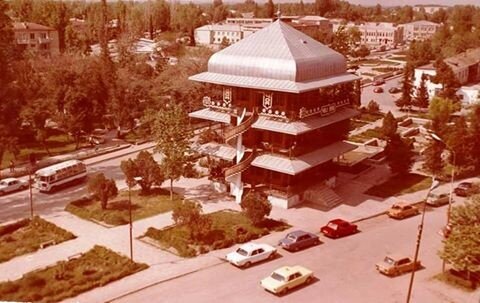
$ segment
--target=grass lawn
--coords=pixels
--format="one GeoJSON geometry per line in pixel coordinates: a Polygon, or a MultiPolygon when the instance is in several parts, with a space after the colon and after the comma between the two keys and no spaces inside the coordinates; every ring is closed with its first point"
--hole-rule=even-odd
{"type": "Polygon", "coordinates": [[[387,61],[375,59],[365,59],[357,62],[358,65],[399,65],[399,63],[387,61]]]}
{"type": "Polygon", "coordinates": [[[34,217],[33,220],[28,219],[24,219],[11,224],[0,227],[0,255],[0,262],[4,262],[18,256],[37,251],[42,243],[52,241],[56,244],[75,238],[73,234],[53,224],[38,217],[34,217]]]}
{"type": "Polygon", "coordinates": [[[381,138],[383,135],[380,127],[375,127],[377,128],[369,129],[359,134],[355,135],[349,137],[348,140],[353,142],[362,143],[367,141],[373,138],[381,138]]]}
{"type": "Polygon", "coordinates": [[[397,71],[401,69],[402,68],[390,67],[380,67],[376,68],[372,68],[372,70],[384,73],[397,71]]]}
{"type": "Polygon", "coordinates": [[[350,130],[352,130],[363,126],[369,123],[361,121],[355,120],[350,120],[350,130]]]}
{"type": "Polygon", "coordinates": [[[393,56],[389,58],[389,59],[393,60],[404,61],[408,60],[406,58],[406,56],[393,56]]]}
{"type": "MultiPolygon", "coordinates": [[[[99,221],[114,226],[121,225],[129,223],[129,211],[128,190],[120,191],[118,196],[109,202],[106,210],[102,210],[100,202],[96,200],[85,198],[70,202],[65,209],[70,212],[84,219],[95,221],[99,221]]],[[[132,190],[131,194],[132,208],[132,219],[137,220],[153,216],[158,214],[167,212],[172,210],[174,205],[180,202],[181,197],[175,194],[173,201],[171,201],[169,192],[165,190],[156,188],[158,189],[152,189],[150,195],[141,195],[139,190],[132,190]]]]}
{"type": "Polygon", "coordinates": [[[81,293],[104,285],[147,268],[147,265],[132,262],[129,258],[120,255],[110,250],[100,246],[95,246],[94,248],[74,259],[67,261],[61,261],[49,267],[27,273],[20,279],[13,281],[9,281],[0,283],[0,296],[1,300],[11,301],[34,302],[58,302],[66,298],[74,297],[81,293]]]}
{"type": "MultiPolygon", "coordinates": [[[[31,143],[19,146],[19,153],[15,158],[13,154],[9,152],[5,153],[1,164],[1,168],[7,168],[9,164],[12,159],[18,164],[19,163],[28,162],[30,154],[35,153],[37,160],[44,158],[49,156],[46,151],[44,147],[41,143],[35,142],[31,142],[31,143]]],[[[50,152],[50,156],[68,153],[74,151],[76,145],[74,141],[71,137],[66,134],[58,134],[48,138],[46,142],[50,152]]],[[[82,147],[81,143],[79,147],[82,147]]]]}
{"type": "MultiPolygon", "coordinates": [[[[421,190],[428,189],[431,185],[431,179],[430,177],[412,173],[402,176],[397,175],[392,177],[384,183],[374,186],[368,189],[365,193],[366,194],[383,198],[405,194],[415,192],[421,190]]],[[[411,202],[418,202],[416,201],[408,201],[411,202]]]]}
{"type": "Polygon", "coordinates": [[[361,112],[360,115],[357,116],[356,115],[355,120],[359,120],[364,121],[373,122],[377,120],[381,119],[385,116],[384,115],[383,113],[377,113],[361,112]]]}
{"type": "Polygon", "coordinates": [[[212,230],[200,240],[195,240],[191,238],[188,228],[183,225],[173,225],[160,230],[150,227],[144,235],[154,240],[164,248],[172,251],[183,257],[193,257],[199,254],[205,253],[211,250],[219,249],[229,247],[236,243],[242,243],[262,237],[272,231],[281,231],[290,227],[288,224],[271,219],[267,219],[259,226],[253,226],[250,220],[240,212],[232,211],[221,211],[207,214],[212,220],[212,230]]]}

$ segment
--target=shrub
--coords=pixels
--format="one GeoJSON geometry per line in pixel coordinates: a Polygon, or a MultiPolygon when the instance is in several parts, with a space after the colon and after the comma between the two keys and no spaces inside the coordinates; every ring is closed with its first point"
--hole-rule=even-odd
{"type": "Polygon", "coordinates": [[[257,225],[263,221],[265,217],[269,215],[272,207],[270,203],[267,199],[265,195],[261,194],[258,192],[253,191],[248,193],[242,201],[241,206],[242,210],[247,217],[251,220],[254,225],[257,225]]]}
{"type": "Polygon", "coordinates": [[[380,111],[380,107],[378,103],[376,101],[372,100],[370,100],[366,108],[367,112],[372,113],[378,113],[380,111]]]}

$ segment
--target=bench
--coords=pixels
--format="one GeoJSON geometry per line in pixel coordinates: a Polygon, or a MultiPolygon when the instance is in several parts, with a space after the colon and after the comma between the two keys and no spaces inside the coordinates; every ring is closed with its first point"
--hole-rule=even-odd
{"type": "Polygon", "coordinates": [[[40,248],[43,249],[56,244],[55,240],[48,240],[50,241],[46,241],[40,244],[40,248]]]}
{"type": "Polygon", "coordinates": [[[79,259],[82,255],[82,253],[79,253],[72,255],[68,257],[69,262],[70,260],[74,260],[79,259]]]}

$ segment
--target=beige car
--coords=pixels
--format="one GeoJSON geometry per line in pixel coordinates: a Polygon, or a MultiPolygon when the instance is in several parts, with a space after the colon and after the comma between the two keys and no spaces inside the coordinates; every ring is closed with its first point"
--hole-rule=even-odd
{"type": "Polygon", "coordinates": [[[313,280],[313,272],[310,270],[302,266],[297,265],[295,266],[285,266],[277,269],[269,276],[261,280],[261,286],[266,290],[272,293],[277,294],[285,294],[290,290],[303,284],[310,284],[313,280]]]}
{"type": "Polygon", "coordinates": [[[387,212],[388,216],[392,218],[399,219],[401,219],[419,214],[419,211],[417,207],[404,202],[400,202],[392,205],[390,209],[387,212]]]}
{"type": "MultiPolygon", "coordinates": [[[[445,205],[449,203],[449,201],[450,195],[445,193],[439,194],[431,193],[433,194],[430,194],[426,201],[426,204],[435,207],[445,205]]],[[[453,199],[452,202],[453,204],[453,199]]]]}
{"type": "Polygon", "coordinates": [[[414,264],[410,258],[397,255],[387,255],[384,260],[376,264],[376,268],[379,272],[384,274],[388,276],[396,276],[408,272],[419,269],[421,267],[421,263],[422,262],[418,261],[414,264]]]}

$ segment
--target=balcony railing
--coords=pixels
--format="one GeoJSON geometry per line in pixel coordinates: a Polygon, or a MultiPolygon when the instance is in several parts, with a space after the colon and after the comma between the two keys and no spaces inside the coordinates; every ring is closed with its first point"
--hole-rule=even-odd
{"type": "Polygon", "coordinates": [[[253,160],[254,160],[256,156],[256,152],[254,149],[250,154],[249,156],[239,163],[232,166],[224,170],[225,179],[228,181],[228,178],[236,175],[243,172],[249,168],[253,160]]]}

